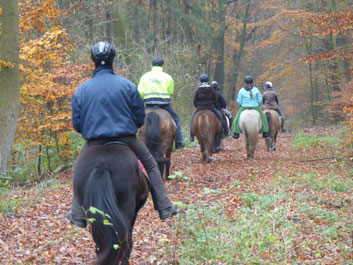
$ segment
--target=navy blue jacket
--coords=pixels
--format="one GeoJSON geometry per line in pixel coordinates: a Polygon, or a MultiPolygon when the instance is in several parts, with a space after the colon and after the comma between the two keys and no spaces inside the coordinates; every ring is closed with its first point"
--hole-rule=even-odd
{"type": "Polygon", "coordinates": [[[112,68],[104,67],[98,67],[94,72],[93,78],[80,85],[73,95],[71,103],[72,109],[72,123],[75,130],[80,133],[85,140],[103,138],[112,138],[124,136],[136,135],[137,129],[143,125],[145,116],[145,112],[143,102],[139,94],[135,85],[130,81],[122,77],[115,75],[112,68]]]}

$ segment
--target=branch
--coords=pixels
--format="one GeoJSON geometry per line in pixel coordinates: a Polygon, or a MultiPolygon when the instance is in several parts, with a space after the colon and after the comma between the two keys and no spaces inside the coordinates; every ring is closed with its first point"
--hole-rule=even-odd
{"type": "Polygon", "coordinates": [[[313,159],[301,160],[298,161],[301,162],[312,162],[317,161],[330,159],[334,159],[338,160],[343,161],[349,166],[353,168],[353,166],[350,162],[343,158],[334,156],[330,156],[330,157],[317,158],[313,159]]]}

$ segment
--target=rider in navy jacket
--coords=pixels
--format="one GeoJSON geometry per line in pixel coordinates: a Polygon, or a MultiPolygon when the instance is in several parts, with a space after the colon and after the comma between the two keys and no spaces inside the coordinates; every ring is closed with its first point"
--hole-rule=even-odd
{"type": "Polygon", "coordinates": [[[96,68],[93,75],[93,78],[80,85],[72,97],[72,121],[74,129],[81,134],[85,140],[104,138],[114,138],[123,136],[136,135],[138,128],[142,126],[144,122],[145,114],[144,105],[135,85],[130,81],[114,74],[113,69],[109,66],[103,65],[96,68]],[[124,99],[117,104],[116,98],[124,99]],[[85,102],[84,106],[81,102],[85,102]]]}
{"type": "MultiPolygon", "coordinates": [[[[145,145],[136,135],[138,128],[144,124],[145,114],[144,105],[136,86],[128,80],[122,77],[115,75],[113,69],[113,60],[116,54],[115,49],[112,45],[106,42],[99,42],[91,48],[91,57],[95,64],[95,70],[92,78],[80,85],[73,95],[71,104],[72,108],[72,123],[74,128],[77,132],[81,133],[83,138],[87,141],[82,148],[81,151],[90,146],[121,142],[127,145],[135,154],[137,158],[141,161],[149,176],[150,184],[150,189],[155,209],[159,211],[159,215],[162,220],[175,215],[178,211],[178,207],[173,205],[165,189],[159,169],[155,160],[145,145]]],[[[67,216],[68,220],[80,227],[86,227],[87,223],[85,213],[82,208],[81,202],[79,202],[76,189],[74,188],[72,207],[67,216]]]]}

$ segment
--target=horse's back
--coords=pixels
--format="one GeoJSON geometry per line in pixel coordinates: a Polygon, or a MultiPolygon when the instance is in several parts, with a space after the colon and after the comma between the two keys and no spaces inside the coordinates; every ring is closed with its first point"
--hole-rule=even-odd
{"type": "Polygon", "coordinates": [[[129,185],[135,186],[138,181],[136,177],[139,172],[139,166],[137,158],[129,147],[119,144],[110,144],[108,145],[94,145],[88,146],[81,152],[76,160],[74,167],[74,183],[75,181],[78,187],[83,187],[88,177],[93,170],[99,167],[106,167],[111,175],[114,186],[117,190],[122,190],[127,189],[129,185]]]}

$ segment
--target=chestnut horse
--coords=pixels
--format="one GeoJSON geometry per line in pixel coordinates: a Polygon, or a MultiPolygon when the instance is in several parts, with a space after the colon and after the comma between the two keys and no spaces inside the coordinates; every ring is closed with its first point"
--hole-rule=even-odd
{"type": "Polygon", "coordinates": [[[281,119],[277,111],[269,109],[265,109],[264,112],[266,116],[269,128],[269,137],[268,137],[265,139],[268,152],[269,151],[275,151],[276,149],[276,143],[278,134],[281,127],[281,119]]]}
{"type": "Polygon", "coordinates": [[[220,137],[219,135],[221,131],[221,123],[213,112],[209,110],[201,110],[197,112],[192,121],[191,130],[192,134],[196,136],[197,139],[200,146],[200,152],[201,150],[203,160],[209,163],[215,159],[211,156],[215,152],[215,148],[214,144],[216,137],[220,137]]]}
{"type": "Polygon", "coordinates": [[[145,123],[139,130],[138,134],[141,139],[145,144],[150,151],[152,155],[155,159],[159,167],[159,169],[163,179],[164,169],[165,167],[165,176],[167,180],[170,173],[171,158],[171,154],[173,150],[174,141],[175,141],[177,133],[177,127],[169,112],[163,109],[159,108],[146,108],[146,114],[145,123]]]}
{"type": "Polygon", "coordinates": [[[129,264],[129,260],[132,247],[132,234],[135,221],[139,210],[145,203],[148,196],[149,188],[145,178],[140,169],[138,161],[134,153],[126,146],[114,142],[104,145],[94,145],[90,146],[80,153],[76,161],[74,175],[74,189],[77,191],[78,199],[82,204],[85,211],[91,234],[96,244],[97,264],[103,265],[118,264],[129,264]]]}
{"type": "Polygon", "coordinates": [[[246,144],[247,158],[250,159],[254,159],[255,157],[254,155],[258,140],[258,135],[261,131],[262,123],[260,117],[260,115],[257,110],[250,109],[246,109],[240,114],[239,121],[239,125],[241,130],[245,137],[246,144]]]}

